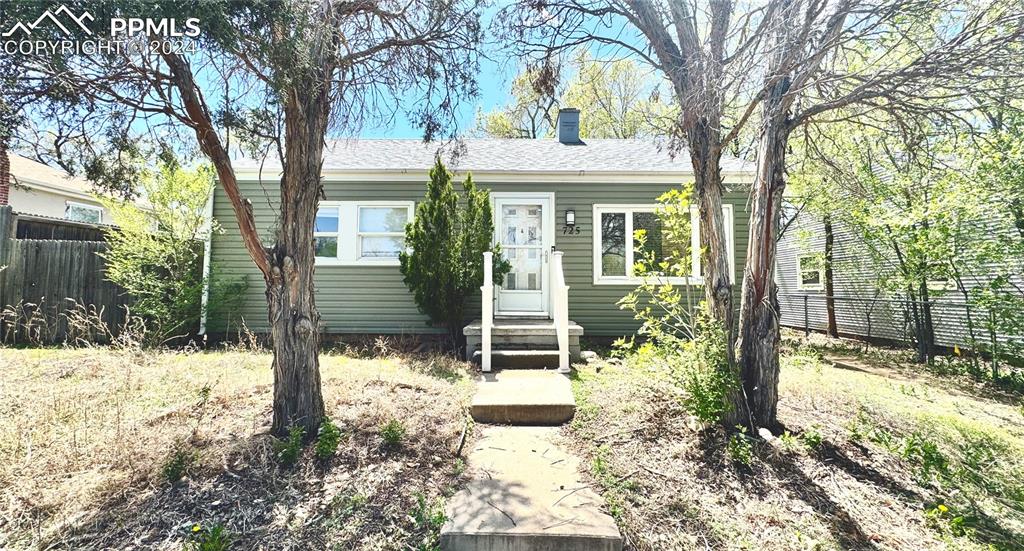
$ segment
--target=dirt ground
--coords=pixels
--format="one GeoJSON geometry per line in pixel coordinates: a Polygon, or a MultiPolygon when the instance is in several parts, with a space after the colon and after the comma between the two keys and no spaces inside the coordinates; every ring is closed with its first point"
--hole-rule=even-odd
{"type": "Polygon", "coordinates": [[[856,352],[857,345],[785,337],[778,416],[786,429],[769,442],[740,438],[752,451],[748,465],[737,459],[725,430],[698,426],[679,406],[679,396],[655,368],[624,361],[598,361],[580,369],[574,385],[578,403],[577,417],[565,433],[588,464],[590,480],[601,489],[632,550],[701,549],[1024,549],[1024,407],[1019,397],[968,379],[939,377],[902,361],[903,355],[880,351],[856,352]],[[830,357],[843,357],[840,367],[830,362],[830,357]]]}
{"type": "Polygon", "coordinates": [[[102,349],[0,350],[0,549],[178,549],[219,524],[237,549],[432,549],[444,501],[460,483],[463,466],[454,454],[467,426],[465,414],[471,388],[465,364],[434,357],[361,359],[335,355],[321,356],[326,411],[343,432],[337,455],[325,462],[315,458],[310,446],[293,467],[282,467],[269,434],[272,377],[270,355],[260,352],[151,353],[102,349]],[[164,470],[176,456],[185,467],[184,479],[171,484],[164,470]],[[386,446],[381,428],[394,419],[401,442],[386,446]]]}

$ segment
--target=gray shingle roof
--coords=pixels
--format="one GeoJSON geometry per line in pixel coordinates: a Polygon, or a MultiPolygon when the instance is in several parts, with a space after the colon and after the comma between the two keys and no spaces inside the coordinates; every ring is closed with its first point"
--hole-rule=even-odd
{"type": "MultiPolygon", "coordinates": [[[[412,139],[356,139],[329,141],[324,156],[324,170],[357,171],[424,170],[432,166],[435,153],[443,147],[443,158],[451,169],[462,171],[557,172],[652,172],[672,172],[689,173],[693,169],[685,150],[672,157],[665,146],[647,140],[585,139],[585,145],[565,145],[553,139],[486,139],[464,139],[458,143],[427,143],[412,139]]],[[[725,172],[746,172],[752,170],[751,164],[736,158],[723,157],[721,169],[725,172]]],[[[236,167],[244,169],[258,169],[261,162],[251,159],[236,160],[236,167]]],[[[278,166],[275,160],[268,159],[263,165],[264,170],[278,166]]]]}

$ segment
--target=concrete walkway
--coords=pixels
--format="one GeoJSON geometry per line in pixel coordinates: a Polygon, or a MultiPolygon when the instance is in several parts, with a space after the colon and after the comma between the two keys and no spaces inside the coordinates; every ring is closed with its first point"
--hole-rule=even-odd
{"type": "MultiPolygon", "coordinates": [[[[566,550],[620,551],[622,540],[614,520],[603,511],[603,499],[580,478],[579,460],[560,444],[561,436],[558,427],[480,425],[481,437],[468,455],[468,463],[473,479],[448,502],[447,512],[448,520],[441,532],[441,548],[446,551],[543,551],[566,550]]],[[[575,408],[567,377],[550,371],[505,371],[485,376],[479,383],[473,412],[501,411],[537,410],[554,402],[558,411],[547,416],[538,410],[526,415],[529,419],[562,417],[565,422],[572,416],[572,409],[564,419],[565,396],[575,408]]]]}

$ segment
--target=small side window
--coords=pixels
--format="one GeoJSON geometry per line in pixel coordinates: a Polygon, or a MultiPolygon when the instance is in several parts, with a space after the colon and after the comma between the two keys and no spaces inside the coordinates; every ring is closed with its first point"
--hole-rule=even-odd
{"type": "Polygon", "coordinates": [[[98,224],[102,222],[102,208],[97,206],[73,202],[68,201],[66,205],[64,218],[71,221],[94,223],[98,224]]]}
{"type": "Polygon", "coordinates": [[[798,256],[798,289],[805,290],[823,290],[825,277],[823,257],[819,254],[810,254],[798,256]]]}

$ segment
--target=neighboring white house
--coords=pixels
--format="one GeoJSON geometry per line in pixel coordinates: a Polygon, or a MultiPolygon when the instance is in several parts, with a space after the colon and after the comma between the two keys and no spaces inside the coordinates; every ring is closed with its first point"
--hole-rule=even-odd
{"type": "Polygon", "coordinates": [[[110,214],[96,197],[89,182],[83,179],[72,176],[60,169],[56,169],[33,160],[9,153],[11,181],[8,202],[17,213],[55,218],[87,223],[108,224],[112,222],[110,214]]]}

